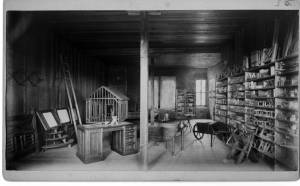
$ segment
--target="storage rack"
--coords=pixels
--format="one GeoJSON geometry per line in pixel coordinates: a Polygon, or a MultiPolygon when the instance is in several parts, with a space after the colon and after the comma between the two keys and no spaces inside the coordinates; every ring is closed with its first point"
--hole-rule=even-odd
{"type": "Polygon", "coordinates": [[[182,89],[177,89],[176,94],[176,115],[179,116],[184,116],[182,115],[189,116],[195,116],[196,106],[195,94],[193,91],[182,89]]]}
{"type": "Polygon", "coordinates": [[[180,116],[184,115],[185,109],[185,90],[181,89],[177,89],[176,92],[176,113],[179,117],[180,116]]]}
{"type": "Polygon", "coordinates": [[[216,96],[215,101],[216,99],[215,108],[215,120],[221,122],[225,124],[227,124],[227,114],[228,106],[227,101],[228,83],[228,78],[226,77],[222,77],[224,78],[219,78],[216,82],[216,96]]]}
{"type": "Polygon", "coordinates": [[[228,93],[227,98],[228,96],[228,113],[227,124],[234,128],[238,128],[239,129],[244,127],[245,121],[245,107],[244,109],[245,101],[245,93],[244,84],[245,80],[244,73],[244,72],[237,74],[235,74],[228,78],[228,93]]]}
{"type": "Polygon", "coordinates": [[[283,164],[291,169],[296,170],[298,165],[294,163],[297,162],[299,142],[299,128],[298,95],[298,55],[292,55],[287,57],[280,59],[276,61],[275,69],[276,73],[275,84],[275,106],[276,110],[275,115],[275,160],[283,164]]]}
{"type": "Polygon", "coordinates": [[[246,69],[245,76],[245,125],[249,132],[253,132],[255,137],[254,138],[253,148],[262,154],[274,160],[275,150],[274,139],[275,141],[274,131],[275,109],[274,101],[275,67],[275,63],[270,60],[266,60],[261,62],[257,62],[255,66],[246,69]]]}
{"type": "Polygon", "coordinates": [[[184,113],[187,117],[187,115],[190,116],[195,116],[196,111],[195,107],[196,109],[196,102],[195,97],[196,99],[195,93],[192,91],[186,91],[185,96],[185,113],[184,113]]]}

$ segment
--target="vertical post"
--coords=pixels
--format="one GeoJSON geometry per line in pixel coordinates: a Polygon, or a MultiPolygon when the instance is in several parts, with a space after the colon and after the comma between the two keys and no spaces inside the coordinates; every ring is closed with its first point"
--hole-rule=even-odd
{"type": "Polygon", "coordinates": [[[150,76],[151,74],[151,92],[152,96],[151,103],[151,108],[150,119],[151,125],[154,125],[154,111],[155,105],[154,107],[155,101],[155,93],[154,88],[155,88],[154,84],[155,80],[154,71],[154,58],[152,58],[151,62],[152,68],[150,76]]]}
{"type": "Polygon", "coordinates": [[[147,107],[148,91],[147,89],[148,85],[148,44],[147,25],[146,12],[142,13],[141,27],[141,31],[140,50],[140,140],[141,156],[144,171],[145,170],[147,170],[148,166],[147,146],[148,144],[148,105],[147,107]]]}

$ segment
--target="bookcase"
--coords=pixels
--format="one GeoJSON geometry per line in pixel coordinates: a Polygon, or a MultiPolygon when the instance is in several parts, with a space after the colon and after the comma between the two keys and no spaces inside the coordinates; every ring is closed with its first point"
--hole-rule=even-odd
{"type": "Polygon", "coordinates": [[[254,139],[253,148],[262,154],[274,160],[275,153],[274,138],[274,119],[275,115],[274,104],[275,72],[275,63],[271,61],[271,55],[265,55],[265,51],[271,51],[268,49],[264,49],[260,51],[256,51],[251,54],[251,63],[250,68],[246,69],[245,76],[245,93],[246,97],[245,102],[245,112],[246,126],[253,132],[255,137],[254,139]]]}
{"type": "Polygon", "coordinates": [[[196,110],[196,97],[195,92],[191,90],[181,89],[177,89],[176,92],[176,115],[179,116],[195,116],[196,110]]]}
{"type": "Polygon", "coordinates": [[[214,119],[225,124],[227,124],[227,112],[228,108],[227,101],[228,83],[228,79],[225,74],[222,78],[222,76],[218,78],[217,77],[216,86],[216,94],[215,101],[216,99],[215,106],[215,115],[214,119]]]}
{"type": "Polygon", "coordinates": [[[245,89],[244,85],[245,77],[244,79],[244,74],[243,72],[238,74],[233,75],[228,78],[228,115],[227,122],[231,127],[238,128],[244,127],[245,119],[245,107],[244,109],[245,101],[245,89]]]}

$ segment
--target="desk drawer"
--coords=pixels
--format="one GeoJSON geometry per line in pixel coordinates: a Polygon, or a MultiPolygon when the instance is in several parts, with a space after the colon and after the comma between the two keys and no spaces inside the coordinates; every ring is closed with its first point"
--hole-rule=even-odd
{"type": "Polygon", "coordinates": [[[113,132],[113,136],[112,149],[122,155],[124,155],[133,154],[138,152],[137,135],[137,129],[136,125],[132,125],[124,127],[124,130],[120,131],[117,131],[113,132]]]}

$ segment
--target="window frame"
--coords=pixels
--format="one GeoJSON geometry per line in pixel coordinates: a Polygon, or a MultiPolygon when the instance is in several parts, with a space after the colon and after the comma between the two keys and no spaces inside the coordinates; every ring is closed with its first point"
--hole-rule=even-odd
{"type": "Polygon", "coordinates": [[[195,96],[196,104],[195,102],[196,107],[207,107],[207,91],[208,93],[207,88],[207,79],[196,79],[195,82],[195,96]],[[197,86],[197,82],[199,81],[202,82],[200,81],[204,82],[204,89],[206,90],[202,90],[202,84],[201,82],[199,86],[200,86],[199,90],[200,88],[200,91],[198,91],[197,86]],[[199,97],[200,101],[199,99],[199,105],[198,102],[197,95],[201,95],[199,97]],[[202,96],[204,96],[204,103],[202,103],[202,96]]]}

